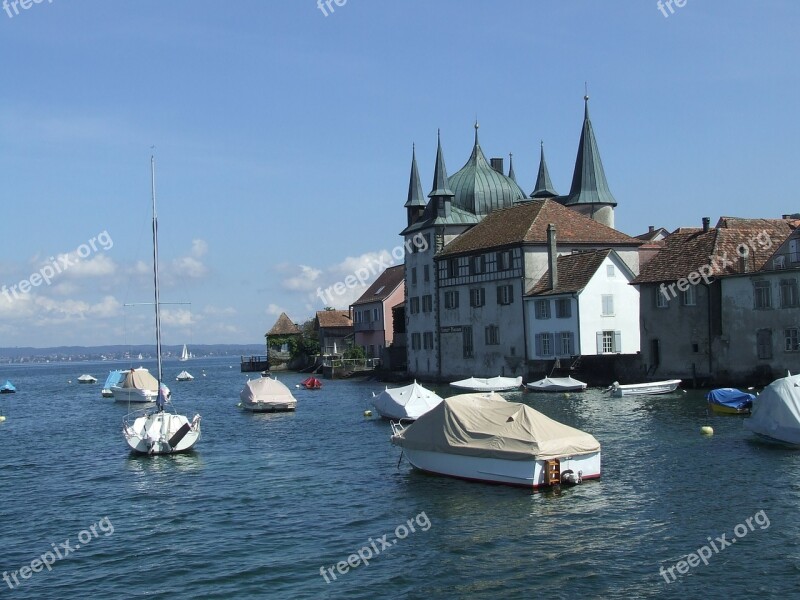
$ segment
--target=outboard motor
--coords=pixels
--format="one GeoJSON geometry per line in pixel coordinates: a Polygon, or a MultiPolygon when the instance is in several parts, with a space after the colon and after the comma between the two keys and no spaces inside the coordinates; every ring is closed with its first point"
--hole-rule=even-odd
{"type": "Polygon", "coordinates": [[[582,471],[580,471],[576,474],[571,470],[565,470],[561,475],[561,480],[562,484],[569,485],[577,485],[582,483],[582,471]]]}

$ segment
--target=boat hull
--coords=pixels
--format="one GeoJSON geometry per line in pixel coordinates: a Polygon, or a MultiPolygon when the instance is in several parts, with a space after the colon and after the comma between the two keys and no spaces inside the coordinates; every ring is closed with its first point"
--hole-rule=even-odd
{"type": "Polygon", "coordinates": [[[141,403],[154,403],[157,395],[155,390],[145,390],[134,388],[126,388],[112,387],[110,391],[116,402],[141,403]]]}
{"type": "Polygon", "coordinates": [[[136,453],[149,455],[172,454],[189,451],[201,437],[200,416],[196,415],[190,423],[185,416],[166,412],[154,412],[140,415],[132,414],[123,421],[123,434],[131,450],[136,453]]]}
{"type": "Polygon", "coordinates": [[[751,413],[750,408],[738,408],[712,403],[708,403],[712,411],[718,414],[733,415],[742,414],[747,415],[751,413]]]}
{"type": "MultiPolygon", "coordinates": [[[[532,458],[528,460],[509,460],[461,455],[412,449],[403,449],[412,466],[419,470],[433,474],[447,476],[467,480],[537,489],[549,486],[545,482],[545,473],[546,461],[532,458]]],[[[582,472],[582,479],[598,479],[601,474],[601,451],[590,454],[561,458],[560,463],[561,474],[570,469],[574,473],[582,472]]]]}
{"type": "Polygon", "coordinates": [[[255,402],[257,403],[241,402],[241,408],[250,412],[259,413],[288,412],[296,411],[296,402],[275,403],[271,402],[255,402]]]}
{"type": "Polygon", "coordinates": [[[611,389],[613,397],[648,395],[658,395],[670,393],[675,391],[682,380],[668,380],[664,381],[639,384],[621,385],[616,385],[611,389]]]}

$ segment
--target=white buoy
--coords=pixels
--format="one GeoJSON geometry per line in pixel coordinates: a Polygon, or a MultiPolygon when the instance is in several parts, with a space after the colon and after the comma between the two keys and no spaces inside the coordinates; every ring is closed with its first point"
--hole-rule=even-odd
{"type": "Polygon", "coordinates": [[[704,435],[713,435],[714,432],[712,427],[710,426],[702,426],[700,432],[704,435]]]}
{"type": "Polygon", "coordinates": [[[372,415],[372,411],[370,410],[365,410],[364,412],[364,416],[367,417],[371,417],[372,415]]]}
{"type": "Polygon", "coordinates": [[[4,416],[0,416],[0,422],[4,422],[6,419],[6,417],[4,416]]]}

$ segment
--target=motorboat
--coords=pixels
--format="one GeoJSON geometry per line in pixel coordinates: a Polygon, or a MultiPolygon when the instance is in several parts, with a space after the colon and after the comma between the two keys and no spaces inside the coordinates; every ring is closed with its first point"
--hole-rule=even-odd
{"type": "Polygon", "coordinates": [[[78,383],[83,384],[93,384],[97,382],[97,378],[96,378],[89,374],[85,374],[80,376],[77,378],[78,383]]]}
{"type": "Polygon", "coordinates": [[[733,388],[719,388],[710,391],[706,397],[711,410],[719,414],[750,414],[756,396],[752,394],[733,388]]]}
{"type": "Polygon", "coordinates": [[[744,427],[761,437],[769,441],[794,447],[800,447],[800,375],[790,375],[786,377],[775,380],[760,393],[753,405],[751,416],[744,420],[744,427]]]}
{"type": "Polygon", "coordinates": [[[412,384],[397,388],[387,388],[379,394],[373,393],[372,404],[382,418],[394,420],[415,420],[439,404],[443,399],[434,392],[420,385],[415,380],[412,384]]]}
{"type": "Polygon", "coordinates": [[[560,392],[583,391],[587,388],[587,384],[569,376],[567,377],[546,377],[537,381],[526,384],[526,388],[530,391],[541,392],[560,392]]]}
{"type": "Polygon", "coordinates": [[[269,377],[262,377],[258,379],[248,380],[240,393],[240,407],[251,412],[286,412],[295,410],[297,402],[288,387],[276,379],[269,377]]]}
{"type": "Polygon", "coordinates": [[[577,484],[587,479],[599,478],[601,474],[601,445],[592,435],[556,421],[524,404],[506,401],[496,395],[462,394],[445,399],[410,425],[393,422],[391,442],[402,449],[412,466],[425,472],[469,480],[505,484],[533,489],[564,484],[577,484]]]}
{"type": "Polygon", "coordinates": [[[668,380],[635,384],[630,384],[622,385],[615,381],[607,390],[615,397],[643,395],[657,395],[670,393],[675,391],[681,382],[680,378],[679,379],[668,380]]]}
{"type": "Polygon", "coordinates": [[[317,390],[321,389],[322,385],[320,380],[312,376],[303,381],[300,385],[306,389],[311,390],[317,390]]]}
{"type": "Polygon", "coordinates": [[[128,371],[126,370],[111,370],[104,384],[101,392],[101,396],[107,398],[113,398],[113,392],[111,388],[120,384],[128,371]]]}
{"type": "MultiPolygon", "coordinates": [[[[144,390],[143,381],[145,374],[155,381],[156,405],[154,410],[150,409],[135,411],[123,417],[122,433],[130,449],[137,454],[158,455],[185,452],[192,449],[201,436],[201,417],[198,413],[190,420],[184,415],[165,410],[170,400],[169,391],[163,383],[163,372],[160,307],[158,247],[158,226],[156,209],[154,157],[151,157],[151,167],[153,257],[155,328],[157,365],[157,380],[145,370],[130,370],[122,384],[122,389],[134,389],[125,385],[130,383],[138,390],[144,390]]],[[[118,387],[114,387],[115,397],[118,387]]]]}
{"type": "MultiPolygon", "coordinates": [[[[141,403],[146,403],[155,402],[157,398],[159,386],[158,380],[144,367],[141,367],[124,371],[124,376],[121,382],[115,385],[110,388],[116,402],[141,403]]],[[[169,398],[171,393],[168,387],[163,383],[159,384],[164,390],[165,397],[169,398]]]]}
{"type": "Polygon", "coordinates": [[[183,370],[176,377],[176,381],[183,382],[190,381],[194,379],[194,377],[189,373],[187,371],[183,370]]]}
{"type": "Polygon", "coordinates": [[[517,389],[522,386],[522,376],[514,378],[510,377],[497,376],[492,378],[471,378],[450,383],[450,386],[465,390],[478,392],[505,391],[509,391],[517,389]]]}
{"type": "Polygon", "coordinates": [[[14,393],[17,391],[15,386],[8,380],[6,380],[6,382],[1,386],[0,387],[0,393],[6,394],[10,393],[14,393]]]}

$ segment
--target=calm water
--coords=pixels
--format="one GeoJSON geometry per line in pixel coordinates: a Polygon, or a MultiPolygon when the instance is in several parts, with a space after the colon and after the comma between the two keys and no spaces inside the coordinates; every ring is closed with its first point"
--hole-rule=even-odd
{"type": "MultiPolygon", "coordinates": [[[[12,573],[66,541],[82,547],[11,589],[0,581],[0,597],[38,599],[201,598],[529,598],[538,592],[553,598],[703,597],[707,599],[740,596],[780,597],[800,593],[800,454],[752,442],[739,417],[710,417],[699,392],[652,399],[610,399],[597,390],[580,395],[509,395],[556,419],[593,433],[603,445],[603,479],[555,494],[463,482],[414,473],[388,441],[389,424],[362,416],[378,383],[326,382],[320,392],[299,391],[296,414],[252,415],[235,408],[245,378],[234,359],[166,363],[165,374],[171,379],[186,366],[198,379],[189,383],[170,382],[180,412],[203,414],[203,435],[194,454],[141,459],[128,454],[120,430],[125,408],[99,396],[109,363],[2,367],[0,380],[11,379],[20,391],[0,398],[0,466],[0,570],[12,573]],[[735,527],[762,510],[766,516],[747,535],[684,574],[668,585],[660,572],[724,533],[730,541],[735,527]],[[327,583],[319,572],[365,547],[379,550],[368,562],[327,583]],[[99,379],[96,385],[77,385],[76,378],[86,371],[99,379]],[[713,438],[698,434],[704,423],[714,426],[713,438]],[[387,533],[387,542],[403,536],[386,550],[378,540],[387,533]],[[397,527],[414,518],[414,533],[397,527]]],[[[303,378],[290,373],[280,378],[292,388],[303,378]]]]}

